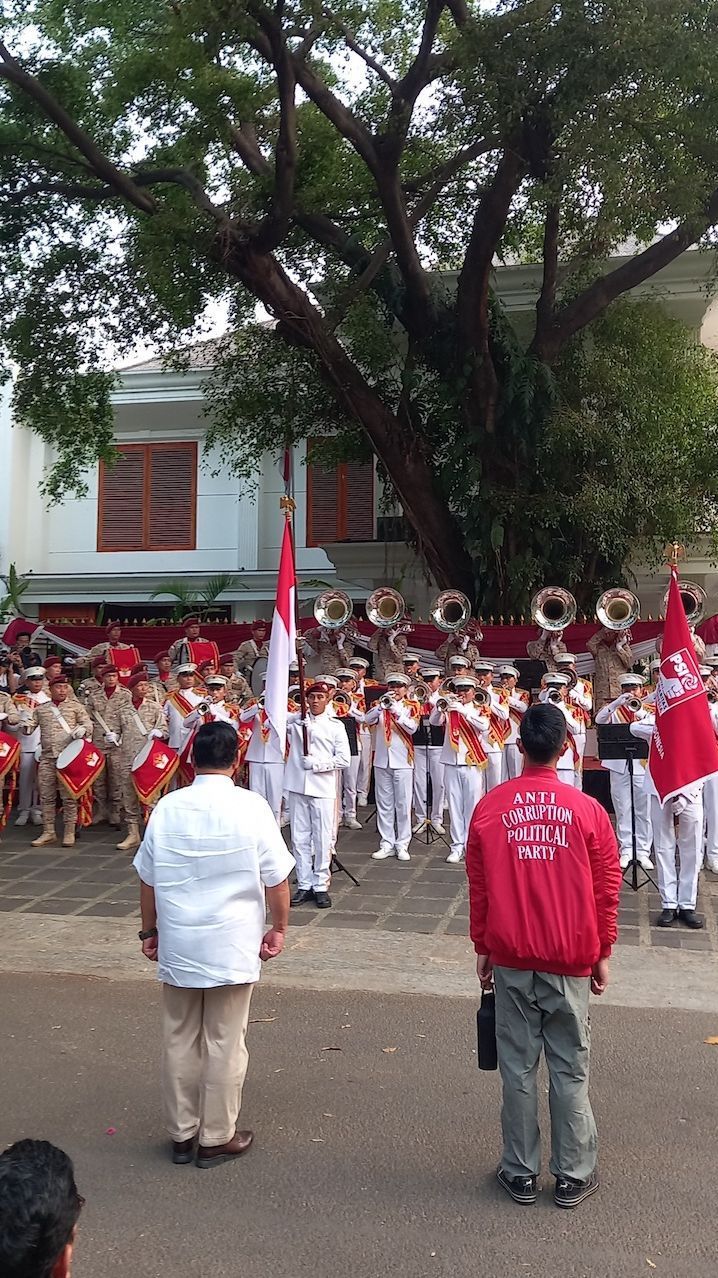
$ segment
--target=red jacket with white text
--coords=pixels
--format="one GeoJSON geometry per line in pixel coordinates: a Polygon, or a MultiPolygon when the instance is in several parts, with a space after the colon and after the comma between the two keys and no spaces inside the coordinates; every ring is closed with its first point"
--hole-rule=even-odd
{"type": "Polygon", "coordinates": [[[617,916],[621,877],[616,839],[607,813],[593,798],[560,781],[552,768],[527,766],[522,775],[491,790],[475,809],[467,843],[466,864],[470,893],[470,934],[477,954],[489,954],[493,965],[572,976],[588,976],[598,959],[608,957],[617,935],[617,916]]]}

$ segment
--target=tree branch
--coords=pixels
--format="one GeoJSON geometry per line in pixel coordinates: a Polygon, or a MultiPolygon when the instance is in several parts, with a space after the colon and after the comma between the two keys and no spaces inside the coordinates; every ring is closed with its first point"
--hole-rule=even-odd
{"type": "Polygon", "coordinates": [[[536,307],[536,316],[535,341],[550,327],[553,317],[555,304],[558,270],[559,231],[560,227],[560,206],[558,201],[552,201],[547,207],[544,227],[543,246],[543,278],[541,291],[536,307]]]}
{"type": "Polygon", "coordinates": [[[272,49],[273,63],[276,75],[280,109],[280,118],[278,136],[275,153],[273,207],[271,214],[261,223],[256,233],[258,247],[270,250],[276,247],[286,235],[290,225],[293,206],[297,161],[296,104],[295,99],[296,83],[292,62],[281,27],[271,25],[268,36],[272,49]]]}
{"type": "Polygon", "coordinates": [[[250,123],[240,123],[239,125],[229,124],[229,136],[232,147],[242,160],[248,170],[256,176],[266,178],[272,176],[272,166],[263,154],[259,146],[254,126],[250,123]]]}
{"type": "Polygon", "coordinates": [[[38,105],[43,112],[61,131],[89,163],[96,174],[114,188],[127,200],[141,211],[150,214],[156,211],[155,201],[151,196],[141,191],[128,175],[117,168],[37,78],[25,71],[9,52],[5,45],[0,42],[0,77],[15,85],[38,105]]]}
{"type": "Polygon", "coordinates": [[[371,70],[385,83],[393,94],[397,88],[397,82],[375,58],[357,42],[352,32],[342,20],[329,9],[325,7],[323,11],[326,18],[335,26],[342,36],[345,43],[350,50],[364,62],[367,67],[371,70]]]}

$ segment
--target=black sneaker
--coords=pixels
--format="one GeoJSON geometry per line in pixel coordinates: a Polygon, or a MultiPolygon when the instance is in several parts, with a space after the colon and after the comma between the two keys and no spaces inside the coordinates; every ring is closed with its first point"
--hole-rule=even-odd
{"type": "Polygon", "coordinates": [[[696,913],[695,909],[685,908],[679,908],[678,913],[678,918],[681,923],[687,927],[694,930],[701,930],[704,926],[704,919],[696,913]]]}
{"type": "Polygon", "coordinates": [[[291,898],[290,905],[293,907],[299,906],[313,899],[314,897],[314,893],[312,889],[304,889],[298,888],[297,890],[291,898]]]}
{"type": "Polygon", "coordinates": [[[563,1177],[557,1177],[554,1195],[554,1201],[558,1207],[566,1209],[575,1208],[598,1189],[599,1183],[597,1175],[593,1173],[587,1180],[581,1181],[563,1177]]]}
{"type": "Polygon", "coordinates": [[[326,909],[331,908],[332,902],[328,892],[314,890],[314,898],[315,904],[318,909],[326,909]]]}
{"type": "Polygon", "coordinates": [[[537,1199],[537,1178],[533,1176],[523,1176],[511,1178],[504,1171],[500,1165],[497,1171],[497,1178],[499,1182],[513,1200],[517,1203],[523,1205],[530,1205],[535,1203],[537,1199]]]}
{"type": "Polygon", "coordinates": [[[656,926],[664,928],[672,927],[676,921],[677,911],[671,908],[664,908],[656,920],[656,926]]]}

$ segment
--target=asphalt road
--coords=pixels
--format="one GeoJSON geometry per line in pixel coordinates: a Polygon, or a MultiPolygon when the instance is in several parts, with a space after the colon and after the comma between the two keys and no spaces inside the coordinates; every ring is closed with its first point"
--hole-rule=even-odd
{"type": "Polygon", "coordinates": [[[716,1273],[716,1073],[718,1050],[702,1040],[718,1031],[716,1015],[600,1007],[594,1010],[594,1101],[601,1138],[601,1191],[573,1214],[559,1213],[551,1201],[549,1176],[536,1208],[517,1208],[492,1179],[499,1151],[497,1078],[475,1069],[473,1008],[468,1000],[262,989],[253,1002],[249,1069],[242,1120],[256,1130],[256,1146],[242,1162],[206,1171],[169,1163],[158,1102],[156,987],[84,977],[1,975],[2,1093],[0,1136],[3,1145],[26,1134],[61,1144],[75,1159],[79,1187],[85,1198],[74,1278],[249,1276],[256,1278],[373,1278],[391,1273],[409,1278],[614,1278],[652,1273],[699,1278],[716,1273]]]}

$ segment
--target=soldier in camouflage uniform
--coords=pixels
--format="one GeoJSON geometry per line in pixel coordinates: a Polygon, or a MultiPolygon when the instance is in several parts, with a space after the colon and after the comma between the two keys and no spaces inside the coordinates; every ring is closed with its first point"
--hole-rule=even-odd
{"type": "Polygon", "coordinates": [[[39,762],[37,779],[44,832],[33,842],[32,847],[56,843],[55,816],[58,788],[62,799],[64,830],[62,844],[66,848],[74,845],[78,803],[59,783],[56,768],[57,757],[72,740],[91,737],[92,723],[84,707],[78,702],[69,698],[69,684],[66,674],[54,675],[50,682],[50,702],[38,706],[32,711],[25,729],[29,733],[40,727],[41,758],[39,762]]]}
{"type": "Polygon", "coordinates": [[[139,801],[132,779],[131,768],[135,758],[150,737],[166,739],[168,735],[167,721],[163,709],[151,695],[150,683],[146,674],[139,673],[130,679],[129,688],[132,696],[123,705],[120,711],[121,745],[120,768],[122,773],[124,806],[128,825],[128,835],[117,846],[120,851],[131,851],[140,846],[139,824],[141,815],[139,801]]]}
{"type": "Polygon", "coordinates": [[[226,679],[225,700],[234,704],[241,704],[245,698],[249,699],[254,695],[245,677],[234,669],[234,653],[225,653],[220,656],[220,665],[219,674],[226,679]]]}
{"type": "Polygon", "coordinates": [[[119,684],[119,672],[114,665],[105,665],[102,671],[102,687],[88,695],[85,705],[93,724],[92,742],[105,756],[105,769],[95,783],[94,796],[96,803],[93,825],[108,819],[111,828],[120,829],[123,793],[122,774],[120,763],[120,709],[131,700],[129,691],[119,684]]]}

